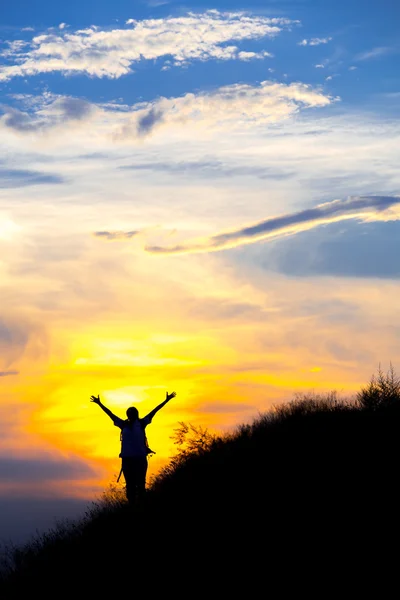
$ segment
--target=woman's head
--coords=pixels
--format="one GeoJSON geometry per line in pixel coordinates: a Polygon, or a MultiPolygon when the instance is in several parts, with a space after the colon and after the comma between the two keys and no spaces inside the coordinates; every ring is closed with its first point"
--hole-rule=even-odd
{"type": "Polygon", "coordinates": [[[126,413],[128,420],[132,422],[138,419],[139,415],[138,410],[137,408],[132,406],[133,407],[129,407],[126,411],[126,413]]]}

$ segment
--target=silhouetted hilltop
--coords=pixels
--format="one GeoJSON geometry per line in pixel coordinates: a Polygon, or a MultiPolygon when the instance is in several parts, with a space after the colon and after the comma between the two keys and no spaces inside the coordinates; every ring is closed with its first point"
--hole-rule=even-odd
{"type": "Polygon", "coordinates": [[[163,594],[188,597],[237,595],[258,596],[260,590],[286,589],[289,584],[295,587],[308,576],[315,584],[326,568],[336,584],[343,575],[346,564],[352,571],[364,553],[379,553],[382,544],[397,526],[399,508],[398,475],[399,467],[400,383],[393,371],[385,375],[380,371],[353,401],[341,401],[333,394],[304,396],[257,417],[252,424],[240,426],[232,433],[220,437],[182,422],[175,436],[179,451],[152,481],[143,506],[133,510],[128,508],[120,491],[110,488],[103,501],[90,507],[83,521],[67,524],[14,553],[16,566],[4,575],[0,588],[1,598],[22,598],[26,593],[49,597],[56,595],[83,597],[88,594],[103,597],[113,594],[126,596],[163,594]]]}

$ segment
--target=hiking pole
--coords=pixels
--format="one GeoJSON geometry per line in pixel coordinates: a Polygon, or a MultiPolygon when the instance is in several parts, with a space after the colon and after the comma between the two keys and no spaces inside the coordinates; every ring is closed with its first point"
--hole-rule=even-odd
{"type": "Polygon", "coordinates": [[[122,472],[123,472],[122,467],[121,468],[119,475],[117,479],[117,484],[119,482],[122,472]]]}

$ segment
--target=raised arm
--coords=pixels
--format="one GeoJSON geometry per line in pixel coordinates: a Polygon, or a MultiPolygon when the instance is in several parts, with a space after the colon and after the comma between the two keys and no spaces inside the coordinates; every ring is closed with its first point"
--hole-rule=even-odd
{"type": "Polygon", "coordinates": [[[176,396],[176,392],[172,392],[169,395],[167,391],[166,395],[166,399],[151,411],[146,417],[150,420],[151,420],[158,411],[167,404],[170,400],[176,396]]]}
{"type": "Polygon", "coordinates": [[[116,421],[114,420],[119,418],[110,411],[100,400],[100,396],[98,395],[97,397],[93,395],[91,397],[91,402],[92,402],[96,404],[114,421],[116,421]]]}

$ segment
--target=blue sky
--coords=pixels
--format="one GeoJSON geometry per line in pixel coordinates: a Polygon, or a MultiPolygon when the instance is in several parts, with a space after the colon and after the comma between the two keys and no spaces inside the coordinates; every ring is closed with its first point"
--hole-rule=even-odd
{"type": "MultiPolygon", "coordinates": [[[[44,77],[41,73],[26,84],[19,78],[2,87],[2,93],[26,93],[27,85],[42,88],[49,86],[55,94],[77,94],[95,102],[120,98],[130,103],[142,98],[146,100],[158,95],[174,95],[238,81],[251,82],[265,78],[267,67],[275,70],[270,75],[273,79],[289,81],[306,81],[312,84],[324,84],[331,93],[340,95],[346,104],[376,104],[383,101],[387,110],[396,109],[396,103],[389,97],[383,98],[384,94],[397,93],[399,77],[398,71],[399,45],[397,25],[400,9],[395,0],[386,0],[382,2],[342,1],[332,3],[299,0],[292,2],[255,2],[245,8],[248,12],[256,15],[287,18],[300,23],[273,39],[247,39],[240,44],[250,51],[265,49],[274,54],[273,59],[241,63],[236,60],[224,61],[191,62],[190,67],[160,72],[163,61],[131,65],[136,71],[134,76],[124,76],[110,82],[106,79],[89,79],[79,74],[67,80],[57,73],[44,77]],[[303,40],[330,40],[318,45],[297,46],[303,40]],[[316,69],[317,63],[325,67],[316,69]]],[[[163,19],[185,15],[189,11],[200,13],[217,7],[203,2],[188,6],[172,2],[129,3],[124,0],[113,2],[83,3],[73,0],[62,7],[49,2],[13,2],[5,0],[2,7],[1,40],[5,41],[30,39],[64,23],[66,27],[59,33],[68,33],[94,25],[104,30],[125,28],[128,20],[163,19]],[[35,31],[20,31],[31,26],[35,31]]],[[[241,11],[244,7],[234,3],[218,3],[218,11],[241,11]]]]}
{"type": "Polygon", "coordinates": [[[400,170],[400,75],[399,4],[394,1],[281,1],[241,3],[107,2],[2,0],[0,30],[0,504],[7,503],[7,535],[19,540],[36,529],[35,519],[69,513],[102,491],[118,468],[118,439],[88,402],[91,393],[100,393],[118,415],[133,401],[147,410],[160,401],[166,387],[177,390],[177,398],[153,430],[158,453],[150,468],[155,472],[171,455],[170,429],[182,420],[224,431],[300,391],[341,389],[352,395],[379,366],[400,363],[399,310],[400,170]],[[20,517],[32,501],[36,509],[30,521],[20,517]]]}

